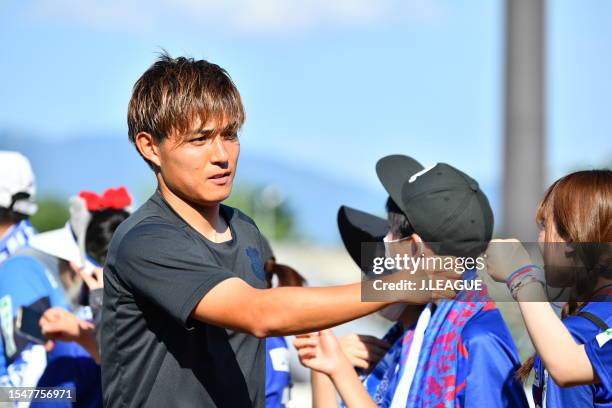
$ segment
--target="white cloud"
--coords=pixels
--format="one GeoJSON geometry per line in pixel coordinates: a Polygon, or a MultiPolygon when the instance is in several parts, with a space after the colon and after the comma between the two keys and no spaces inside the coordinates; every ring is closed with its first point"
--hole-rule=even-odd
{"type": "Polygon", "coordinates": [[[359,27],[400,22],[430,23],[444,20],[448,14],[448,9],[442,0],[304,0],[300,1],[278,0],[133,0],[129,1],[111,0],[41,0],[33,3],[23,11],[27,18],[76,23],[104,31],[152,32],[162,25],[183,26],[200,24],[203,30],[212,29],[245,35],[260,34],[291,34],[309,32],[321,27],[359,27]]]}

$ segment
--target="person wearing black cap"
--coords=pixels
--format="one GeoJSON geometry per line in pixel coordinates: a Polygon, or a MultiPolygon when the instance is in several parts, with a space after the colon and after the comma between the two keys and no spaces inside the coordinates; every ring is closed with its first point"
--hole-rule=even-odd
{"type": "MultiPolygon", "coordinates": [[[[399,407],[451,406],[470,407],[527,407],[527,402],[521,385],[513,376],[520,364],[516,348],[501,315],[485,292],[461,291],[455,300],[430,303],[423,308],[419,306],[392,305],[383,310],[383,315],[396,322],[384,338],[393,345],[371,372],[363,376],[363,386],[341,351],[331,330],[299,337],[295,342],[302,364],[318,372],[313,374],[313,400],[322,405],[335,404],[334,385],[347,407],[381,406],[394,408],[399,407]]],[[[382,252],[389,256],[401,254],[450,257],[454,259],[476,257],[482,254],[491,238],[493,226],[493,215],[487,199],[475,180],[450,165],[441,163],[426,169],[409,156],[393,155],[381,159],[376,166],[378,176],[389,195],[387,206],[388,221],[349,207],[341,207],[338,218],[341,235],[348,252],[367,275],[372,275],[372,260],[382,252]],[[384,242],[384,247],[363,245],[364,242],[384,242]]],[[[464,273],[464,280],[474,280],[476,276],[474,269],[464,273]]]]}

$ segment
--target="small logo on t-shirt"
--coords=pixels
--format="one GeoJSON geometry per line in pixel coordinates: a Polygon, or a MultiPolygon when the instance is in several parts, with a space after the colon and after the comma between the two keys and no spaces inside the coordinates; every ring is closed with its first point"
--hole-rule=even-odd
{"type": "Polygon", "coordinates": [[[258,250],[253,247],[248,247],[246,250],[246,254],[249,256],[251,264],[251,268],[253,272],[262,282],[265,278],[265,272],[263,266],[263,262],[260,255],[258,250]]]}
{"type": "Polygon", "coordinates": [[[603,347],[611,338],[612,340],[612,328],[611,328],[597,335],[596,337],[599,347],[603,347]]]}
{"type": "Polygon", "coordinates": [[[289,367],[288,348],[275,348],[269,350],[269,353],[271,360],[273,368],[276,371],[285,372],[289,372],[289,367]]]}

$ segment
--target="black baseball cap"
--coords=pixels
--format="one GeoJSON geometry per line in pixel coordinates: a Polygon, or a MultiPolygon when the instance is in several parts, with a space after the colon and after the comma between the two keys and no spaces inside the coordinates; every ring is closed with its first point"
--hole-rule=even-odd
{"type": "Polygon", "coordinates": [[[413,158],[402,155],[392,155],[381,158],[376,165],[376,172],[381,182],[391,198],[408,219],[415,232],[427,243],[436,243],[435,250],[439,255],[476,256],[483,252],[491,238],[494,222],[493,213],[488,200],[476,181],[461,171],[446,163],[439,163],[429,168],[425,168],[413,158]]]}
{"type": "Polygon", "coordinates": [[[347,251],[355,263],[361,268],[363,272],[368,273],[369,271],[363,269],[367,266],[373,265],[373,258],[384,256],[384,247],[381,245],[362,245],[363,243],[374,242],[382,242],[389,229],[389,225],[386,219],[346,206],[341,206],[338,212],[337,221],[340,234],[345,247],[347,251]]]}

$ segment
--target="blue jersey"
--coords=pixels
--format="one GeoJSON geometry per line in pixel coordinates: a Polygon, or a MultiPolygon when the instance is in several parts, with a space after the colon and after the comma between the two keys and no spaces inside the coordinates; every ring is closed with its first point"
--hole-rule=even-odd
{"type": "Polygon", "coordinates": [[[515,375],[516,371],[520,366],[519,356],[514,342],[501,314],[497,309],[480,311],[466,326],[463,331],[458,355],[457,388],[461,387],[456,396],[457,407],[528,407],[527,399],[522,385],[515,375]]]}
{"type": "MultiPolygon", "coordinates": [[[[534,401],[538,407],[542,407],[544,398],[546,399],[546,406],[552,408],[573,407],[571,408],[589,407],[612,408],[612,390],[601,384],[584,385],[562,388],[548,375],[540,358],[536,356],[534,363],[535,377],[533,389],[534,401]]],[[[576,315],[565,318],[563,322],[578,344],[587,344],[603,331],[596,324],[584,317],[576,315]]],[[[581,311],[592,313],[612,326],[612,302],[590,302],[583,307],[581,311]]]]}
{"type": "MultiPolygon", "coordinates": [[[[527,407],[528,403],[522,386],[515,376],[515,372],[520,366],[520,362],[515,344],[499,311],[491,304],[476,313],[463,328],[456,350],[451,354],[457,365],[453,400],[453,406],[473,408],[490,407],[527,407]]],[[[364,379],[365,385],[373,400],[381,407],[389,407],[395,391],[394,386],[397,382],[401,358],[402,336],[406,339],[415,328],[414,324],[403,333],[397,333],[398,325],[395,325],[384,338],[393,345],[370,374],[364,379]]],[[[445,391],[430,383],[419,392],[426,393],[436,393],[445,391]]],[[[434,360],[432,364],[446,364],[446,360],[434,360]]]]}
{"type": "Polygon", "coordinates": [[[88,352],[75,342],[56,342],[55,348],[48,356],[46,369],[37,383],[37,387],[58,387],[64,389],[72,389],[76,398],[76,403],[65,402],[61,403],[55,402],[43,402],[31,403],[30,408],[63,408],[74,407],[93,408],[102,407],[101,372],[100,366],[92,359],[88,352]]]}
{"type": "Polygon", "coordinates": [[[609,329],[599,334],[585,345],[585,350],[594,369],[601,382],[601,386],[605,389],[607,393],[612,392],[612,340],[612,329],[609,329]]]}
{"type": "Polygon", "coordinates": [[[287,343],[284,337],[270,337],[266,339],[266,380],[265,384],[266,402],[265,407],[284,408],[290,397],[290,389],[292,385],[289,371],[288,348],[287,343]]]}
{"type": "MultiPolygon", "coordinates": [[[[33,256],[15,254],[0,265],[0,316],[2,336],[0,336],[0,386],[27,386],[72,388],[76,390],[77,402],[74,406],[81,407],[101,407],[101,384],[99,367],[84,349],[75,342],[56,342],[55,348],[47,354],[42,345],[35,344],[15,331],[13,322],[19,308],[23,306],[28,306],[41,312],[50,307],[60,307],[69,309],[61,284],[43,263],[33,256]]],[[[70,402],[56,403],[50,405],[54,407],[68,407],[73,406],[70,402]]],[[[49,404],[31,403],[31,407],[42,407],[49,404]]]]}
{"type": "MultiPolygon", "coordinates": [[[[4,384],[19,386],[26,383],[32,385],[32,376],[36,375],[32,369],[32,365],[40,365],[39,351],[32,351],[34,345],[27,339],[15,332],[14,319],[19,308],[23,306],[29,306],[41,312],[50,307],[57,306],[67,308],[68,306],[60,284],[41,262],[32,257],[16,255],[0,264],[0,319],[2,330],[2,335],[0,339],[0,381],[4,384]]],[[[42,370],[47,362],[42,361],[42,370]]]]}

